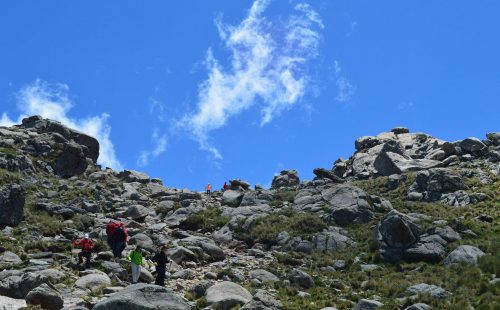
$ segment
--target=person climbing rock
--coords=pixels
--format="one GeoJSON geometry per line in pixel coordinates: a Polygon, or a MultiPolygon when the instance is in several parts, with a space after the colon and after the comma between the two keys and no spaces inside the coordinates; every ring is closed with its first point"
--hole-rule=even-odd
{"type": "Polygon", "coordinates": [[[94,249],[94,244],[92,240],[90,239],[89,234],[85,234],[83,239],[79,240],[75,240],[72,246],[81,248],[81,252],[78,253],[78,265],[79,265],[83,263],[83,259],[85,256],[86,262],[86,268],[90,268],[90,263],[93,247],[94,249]]]}
{"type": "Polygon", "coordinates": [[[169,257],[168,259],[167,252],[168,248],[165,244],[156,254],[153,258],[153,262],[157,263],[156,264],[156,277],[155,284],[157,285],[164,286],[165,284],[165,276],[167,263],[169,262],[169,257]]]}
{"type": "Polygon", "coordinates": [[[138,282],[140,274],[141,266],[143,264],[143,260],[141,248],[140,246],[136,246],[136,248],[132,251],[131,251],[129,255],[129,259],[131,262],[132,280],[132,284],[134,284],[138,282]]]}

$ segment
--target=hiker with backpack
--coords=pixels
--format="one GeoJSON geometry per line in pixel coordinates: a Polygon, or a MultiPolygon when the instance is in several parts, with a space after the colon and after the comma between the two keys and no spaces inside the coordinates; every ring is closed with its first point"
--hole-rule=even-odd
{"type": "Polygon", "coordinates": [[[111,248],[115,258],[118,258],[122,256],[122,253],[126,246],[128,239],[128,234],[126,229],[124,223],[120,222],[118,223],[111,221],[106,225],[107,240],[108,244],[111,248]]]}
{"type": "Polygon", "coordinates": [[[131,262],[132,280],[132,284],[134,284],[138,282],[140,274],[141,266],[143,264],[143,260],[141,248],[140,246],[136,246],[134,250],[130,252],[129,257],[128,257],[131,262]]]}
{"type": "Polygon", "coordinates": [[[82,249],[81,250],[78,254],[78,265],[82,264],[83,263],[83,259],[85,256],[86,262],[86,268],[90,268],[90,263],[92,251],[94,247],[94,242],[90,239],[89,234],[85,234],[83,239],[73,241],[72,243],[74,247],[79,247],[82,249]]]}

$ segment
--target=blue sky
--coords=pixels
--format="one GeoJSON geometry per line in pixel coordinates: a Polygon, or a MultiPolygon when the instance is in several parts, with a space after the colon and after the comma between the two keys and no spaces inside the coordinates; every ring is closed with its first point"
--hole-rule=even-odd
{"type": "Polygon", "coordinates": [[[354,149],[354,140],[361,135],[373,135],[399,125],[447,140],[456,140],[469,136],[483,138],[486,132],[499,131],[500,99],[500,2],[496,1],[220,1],[60,1],[0,1],[0,124],[16,123],[24,115],[35,113],[54,118],[98,137],[102,146],[101,163],[115,167],[139,170],[163,179],[167,186],[200,189],[208,182],[218,186],[231,177],[269,186],[274,174],[285,168],[296,168],[303,179],[311,179],[314,167],[331,167],[336,158],[350,156],[354,149]]]}

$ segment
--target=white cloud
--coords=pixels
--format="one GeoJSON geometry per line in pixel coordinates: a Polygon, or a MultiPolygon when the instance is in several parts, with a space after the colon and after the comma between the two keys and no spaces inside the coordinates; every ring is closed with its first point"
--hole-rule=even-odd
{"type": "Polygon", "coordinates": [[[414,104],[413,102],[409,101],[405,101],[398,104],[398,109],[400,110],[404,110],[413,108],[414,104]]]}
{"type": "Polygon", "coordinates": [[[159,129],[154,129],[152,136],[152,141],[155,147],[150,151],[142,151],[139,156],[136,163],[139,167],[143,167],[149,164],[151,160],[156,158],[167,150],[167,142],[168,142],[166,134],[160,134],[159,129]]]}
{"type": "Polygon", "coordinates": [[[350,100],[354,94],[356,88],[350,83],[348,79],[344,77],[341,77],[337,79],[336,84],[338,89],[338,93],[336,98],[335,99],[340,102],[345,102],[350,100]]]}
{"type": "MultiPolygon", "coordinates": [[[[17,123],[21,123],[22,119],[28,116],[35,115],[39,115],[46,118],[58,121],[69,127],[80,131],[94,137],[99,141],[100,151],[98,163],[104,166],[112,168],[116,170],[122,170],[123,166],[117,159],[115,153],[114,146],[110,139],[111,126],[108,123],[109,114],[104,113],[98,116],[93,116],[77,119],[68,117],[68,113],[73,106],[73,102],[68,96],[69,87],[65,84],[50,84],[37,78],[35,82],[21,89],[17,95],[17,106],[20,112],[17,123]]],[[[0,120],[0,124],[7,125],[11,125],[15,122],[10,119],[5,112],[0,120]]]]}
{"type": "Polygon", "coordinates": [[[265,125],[282,112],[297,104],[305,93],[309,82],[307,71],[307,63],[318,54],[318,48],[321,38],[319,31],[324,27],[318,14],[307,4],[299,4],[294,7],[294,11],[285,22],[277,24],[270,22],[264,15],[265,10],[269,4],[269,0],[255,0],[244,20],[236,26],[224,24],[219,17],[215,22],[221,39],[231,54],[229,66],[223,67],[214,56],[211,49],[207,51],[205,62],[208,72],[208,79],[199,85],[197,111],[184,117],[181,123],[188,128],[198,142],[201,149],[208,151],[217,159],[223,159],[220,153],[208,139],[208,132],[225,126],[230,118],[258,104],[261,114],[261,126],[265,125]]]}
{"type": "Polygon", "coordinates": [[[16,122],[12,121],[5,112],[2,115],[1,119],[0,117],[0,126],[3,126],[8,127],[12,126],[16,124],[16,122]]]}
{"type": "Polygon", "coordinates": [[[356,90],[356,86],[351,84],[351,82],[346,77],[341,75],[342,69],[338,60],[334,60],[334,65],[333,69],[336,80],[337,91],[337,95],[335,99],[340,102],[345,102],[350,101],[356,90]]]}

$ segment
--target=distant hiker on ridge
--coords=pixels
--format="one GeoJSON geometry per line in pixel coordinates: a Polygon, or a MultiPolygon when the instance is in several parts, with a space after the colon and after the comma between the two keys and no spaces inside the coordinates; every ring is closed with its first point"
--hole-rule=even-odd
{"type": "Polygon", "coordinates": [[[227,182],[224,182],[223,189],[223,191],[226,191],[229,187],[227,184],[227,182]]]}
{"type": "Polygon", "coordinates": [[[206,187],[206,194],[209,195],[210,195],[212,188],[211,184],[209,182],[206,187]]]}

